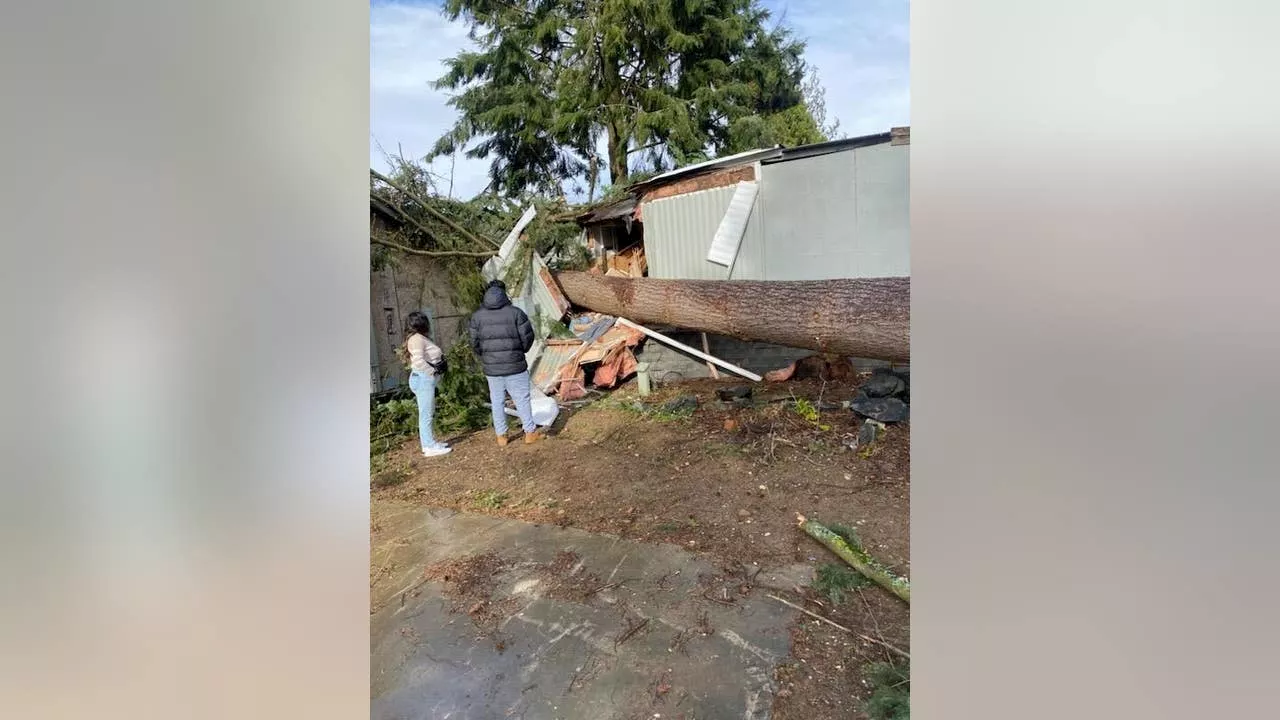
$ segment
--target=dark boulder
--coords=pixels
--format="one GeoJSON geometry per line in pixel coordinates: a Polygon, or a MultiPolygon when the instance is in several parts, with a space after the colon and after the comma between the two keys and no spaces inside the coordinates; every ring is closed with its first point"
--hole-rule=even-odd
{"type": "Polygon", "coordinates": [[[901,400],[896,398],[875,398],[860,394],[851,401],[850,407],[857,415],[879,421],[883,423],[895,423],[907,421],[909,415],[909,406],[901,400]]]}
{"type": "Polygon", "coordinates": [[[907,391],[907,385],[903,380],[895,375],[877,373],[870,376],[859,388],[861,394],[871,398],[887,398],[900,396],[907,391]]]}
{"type": "Polygon", "coordinates": [[[883,425],[874,420],[866,419],[858,432],[856,447],[865,447],[871,445],[879,438],[883,425]]]}
{"type": "Polygon", "coordinates": [[[673,399],[662,404],[660,408],[662,412],[672,414],[680,414],[693,412],[698,406],[698,400],[696,396],[690,395],[684,395],[673,399]]]}
{"type": "Polygon", "coordinates": [[[749,386],[734,386],[717,389],[717,395],[719,399],[726,402],[747,399],[752,397],[753,389],[749,386]]]}

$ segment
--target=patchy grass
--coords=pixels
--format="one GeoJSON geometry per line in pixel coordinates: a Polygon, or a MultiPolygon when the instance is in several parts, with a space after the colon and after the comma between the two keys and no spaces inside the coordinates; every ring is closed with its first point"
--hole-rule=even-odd
{"type": "Polygon", "coordinates": [[[402,484],[413,475],[412,471],[406,467],[398,467],[394,468],[389,468],[374,474],[372,479],[372,483],[375,488],[383,488],[392,487],[402,484]]]}
{"type": "Polygon", "coordinates": [[[387,488],[402,484],[413,476],[413,470],[409,465],[401,460],[390,460],[385,453],[371,457],[370,462],[370,476],[372,486],[376,488],[387,488]]]}
{"type": "Polygon", "coordinates": [[[491,489],[479,493],[474,501],[475,506],[482,509],[495,510],[502,508],[510,497],[507,493],[491,489]]]}
{"type": "Polygon", "coordinates": [[[655,531],[665,533],[672,533],[682,530],[699,528],[699,524],[695,516],[690,515],[688,518],[682,521],[673,520],[669,520],[659,523],[654,527],[655,531]]]}
{"type": "Polygon", "coordinates": [[[871,585],[871,581],[855,570],[843,564],[828,563],[818,567],[812,588],[823,595],[834,604],[840,604],[844,601],[848,593],[854,590],[871,585]]]}
{"type": "Polygon", "coordinates": [[[668,408],[662,405],[651,406],[637,400],[621,399],[611,399],[601,402],[602,407],[619,410],[628,414],[635,418],[665,423],[686,421],[693,417],[697,406],[683,406],[668,408]]]}
{"type": "Polygon", "coordinates": [[[910,675],[909,660],[901,663],[875,663],[864,667],[864,678],[872,690],[865,704],[865,711],[872,720],[909,720],[910,692],[910,675]]]}

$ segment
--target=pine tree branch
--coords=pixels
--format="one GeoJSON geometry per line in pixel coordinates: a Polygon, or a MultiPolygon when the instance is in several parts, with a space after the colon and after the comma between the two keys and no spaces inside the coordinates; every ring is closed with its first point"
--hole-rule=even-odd
{"type": "Polygon", "coordinates": [[[424,250],[411,247],[375,237],[370,237],[371,242],[398,250],[405,253],[423,256],[436,257],[471,257],[484,258],[491,257],[497,254],[497,251],[485,252],[453,251],[436,251],[424,250]]]}
{"type": "MultiPolygon", "coordinates": [[[[407,190],[376,170],[370,168],[370,174],[374,177],[407,196],[419,205],[429,214],[466,238],[480,245],[488,244],[496,248],[500,247],[499,243],[488,238],[482,238],[470,232],[428,204],[415,194],[407,190]]],[[[415,221],[414,225],[420,229],[426,231],[422,226],[415,221]]]]}

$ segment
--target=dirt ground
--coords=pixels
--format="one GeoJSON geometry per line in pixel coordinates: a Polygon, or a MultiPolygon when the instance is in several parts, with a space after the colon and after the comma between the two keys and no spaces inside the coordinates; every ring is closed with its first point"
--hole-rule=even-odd
{"type": "MultiPolygon", "coordinates": [[[[488,430],[449,439],[455,451],[442,458],[423,458],[414,439],[375,461],[372,480],[372,543],[390,541],[380,535],[379,513],[406,503],[487,513],[611,534],[634,540],[673,543],[714,558],[724,570],[724,579],[750,573],[743,568],[799,562],[818,567],[837,558],[795,527],[797,514],[854,528],[867,550],[900,576],[909,577],[909,424],[893,425],[871,448],[849,449],[862,421],[837,404],[852,397],[858,380],[837,384],[814,380],[754,385],[754,406],[741,407],[718,400],[716,391],[742,383],[706,380],[660,388],[643,402],[651,409],[680,396],[697,396],[698,408],[686,417],[671,412],[636,410],[635,382],[578,410],[564,410],[547,440],[527,447],[517,439],[502,449],[488,430]],[[794,402],[797,398],[823,409],[816,418],[794,402]]],[[[862,678],[864,665],[893,658],[878,640],[909,650],[909,610],[902,602],[875,586],[854,590],[838,604],[808,588],[790,588],[786,598],[847,628],[864,639],[805,616],[792,632],[792,657],[777,673],[778,686],[773,715],[780,720],[866,717],[859,709],[868,692],[862,678]]]]}

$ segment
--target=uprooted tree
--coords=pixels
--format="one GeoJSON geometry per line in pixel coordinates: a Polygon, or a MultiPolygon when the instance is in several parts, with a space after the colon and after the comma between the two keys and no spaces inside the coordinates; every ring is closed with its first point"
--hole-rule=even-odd
{"type": "Polygon", "coordinates": [[[821,353],[903,362],[909,361],[910,279],[906,277],[807,281],[711,281],[605,277],[582,272],[561,272],[555,276],[567,299],[575,305],[606,314],[624,317],[639,323],[655,324],[817,351],[821,353]]]}

